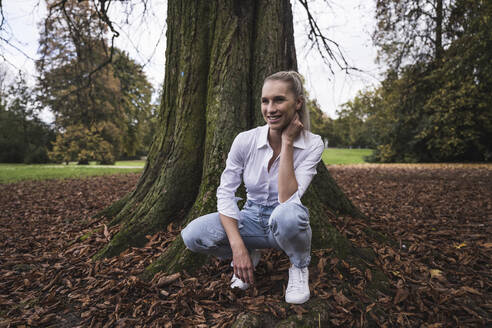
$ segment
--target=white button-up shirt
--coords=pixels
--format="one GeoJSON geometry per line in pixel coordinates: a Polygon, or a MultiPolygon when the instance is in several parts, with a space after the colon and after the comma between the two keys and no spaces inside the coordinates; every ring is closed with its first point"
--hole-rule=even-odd
{"type": "MultiPolygon", "coordinates": [[[[234,140],[226,162],[226,167],[221,176],[221,183],[217,190],[217,204],[218,212],[232,218],[239,219],[239,210],[235,193],[243,178],[247,193],[247,198],[255,203],[268,206],[279,204],[278,195],[278,182],[279,160],[282,153],[276,158],[269,171],[268,164],[274,153],[268,141],[269,125],[265,125],[240,133],[234,140]]],[[[321,137],[308,131],[303,130],[293,143],[293,161],[298,190],[285,202],[295,202],[301,204],[300,199],[308,187],[313,177],[316,173],[316,167],[321,158],[324,147],[321,137]]]]}

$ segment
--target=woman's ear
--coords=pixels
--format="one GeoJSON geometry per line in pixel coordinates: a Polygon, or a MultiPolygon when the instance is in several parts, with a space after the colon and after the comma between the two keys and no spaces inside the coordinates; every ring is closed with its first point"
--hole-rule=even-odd
{"type": "Polygon", "coordinates": [[[296,111],[299,111],[301,108],[304,101],[303,97],[299,97],[296,102],[296,111]]]}

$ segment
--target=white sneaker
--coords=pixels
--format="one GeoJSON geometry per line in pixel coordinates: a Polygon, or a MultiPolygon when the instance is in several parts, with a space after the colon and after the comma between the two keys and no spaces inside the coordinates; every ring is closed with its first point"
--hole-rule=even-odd
{"type": "Polygon", "coordinates": [[[287,303],[298,304],[302,304],[309,300],[310,296],[309,283],[309,272],[307,267],[303,268],[298,268],[293,265],[289,269],[289,278],[288,285],[286,291],[285,299],[287,303]]]}
{"type": "MultiPolygon", "coordinates": [[[[230,287],[234,289],[234,288],[238,288],[242,290],[245,290],[249,288],[249,284],[245,282],[244,282],[238,277],[234,274],[233,274],[230,287]]],[[[255,249],[250,252],[250,257],[253,265],[255,268],[258,264],[261,258],[261,252],[255,249]]],[[[231,266],[233,266],[233,262],[231,262],[231,266]]]]}

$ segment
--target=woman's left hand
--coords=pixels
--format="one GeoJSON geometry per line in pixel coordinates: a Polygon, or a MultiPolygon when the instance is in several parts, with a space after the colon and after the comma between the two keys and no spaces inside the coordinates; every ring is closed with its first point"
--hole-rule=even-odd
{"type": "Polygon", "coordinates": [[[299,118],[299,115],[296,111],[295,115],[291,121],[288,126],[286,126],[282,132],[282,140],[293,142],[296,139],[303,129],[303,125],[299,118]]]}

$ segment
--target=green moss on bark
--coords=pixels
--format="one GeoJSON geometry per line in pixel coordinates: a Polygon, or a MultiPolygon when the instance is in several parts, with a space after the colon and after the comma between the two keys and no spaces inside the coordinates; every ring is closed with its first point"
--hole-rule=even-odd
{"type": "Polygon", "coordinates": [[[123,203],[118,203],[114,209],[107,209],[113,214],[118,212],[112,222],[122,224],[119,232],[94,258],[115,256],[130,246],[143,246],[146,241],[145,236],[159,231],[170,222],[182,220],[195,200],[202,175],[205,122],[209,61],[208,51],[209,47],[209,30],[202,28],[208,24],[209,2],[186,1],[182,3],[170,1],[168,5],[168,17],[176,17],[168,22],[168,46],[166,52],[166,75],[163,96],[159,115],[160,128],[152,146],[144,172],[134,192],[123,203]]]}
{"type": "Polygon", "coordinates": [[[163,271],[170,273],[181,272],[179,271],[185,270],[188,272],[195,272],[207,262],[209,258],[200,254],[193,253],[187,249],[185,247],[181,237],[179,236],[167,249],[165,253],[157,260],[147,267],[140,277],[144,280],[150,281],[156,273],[163,271]]]}
{"type": "MultiPolygon", "coordinates": [[[[128,201],[130,194],[128,194],[122,198],[106,208],[95,215],[95,217],[100,217],[115,218],[117,215],[124,207],[128,201]]],[[[111,222],[110,226],[112,226],[116,224],[117,223],[111,222]]]]}

